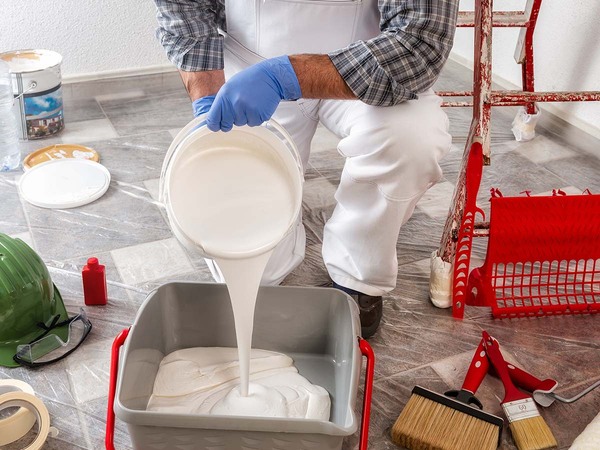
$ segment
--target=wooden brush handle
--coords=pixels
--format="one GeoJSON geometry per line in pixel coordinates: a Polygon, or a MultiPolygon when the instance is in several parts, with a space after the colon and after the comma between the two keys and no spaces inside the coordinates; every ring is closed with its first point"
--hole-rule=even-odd
{"type": "Polygon", "coordinates": [[[475,394],[481,384],[487,373],[489,368],[489,363],[484,346],[484,341],[482,340],[476,350],[463,384],[462,389],[475,394]]]}
{"type": "Polygon", "coordinates": [[[518,390],[513,383],[505,361],[499,348],[498,342],[493,339],[486,331],[483,331],[483,336],[484,346],[491,363],[494,367],[504,386],[505,390],[505,397],[502,403],[510,402],[523,399],[529,397],[518,390]]]}

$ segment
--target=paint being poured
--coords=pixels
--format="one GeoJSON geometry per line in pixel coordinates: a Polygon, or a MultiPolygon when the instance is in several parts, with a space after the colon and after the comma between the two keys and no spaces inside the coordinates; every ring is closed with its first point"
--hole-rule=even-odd
{"type": "MultiPolygon", "coordinates": [[[[250,359],[255,305],[261,278],[275,243],[281,241],[294,221],[297,202],[295,191],[284,163],[274,150],[257,149],[239,144],[230,148],[217,147],[213,145],[197,152],[188,152],[184,161],[179,161],[177,175],[170,183],[171,208],[179,223],[191,240],[201,244],[207,254],[213,255],[226,281],[233,309],[238,349],[240,383],[210,409],[215,414],[249,415],[262,416],[267,411],[277,410],[276,416],[282,415],[285,396],[270,384],[250,384],[250,359]]],[[[296,373],[294,379],[280,378],[278,382],[291,386],[301,376],[296,373]]]]}

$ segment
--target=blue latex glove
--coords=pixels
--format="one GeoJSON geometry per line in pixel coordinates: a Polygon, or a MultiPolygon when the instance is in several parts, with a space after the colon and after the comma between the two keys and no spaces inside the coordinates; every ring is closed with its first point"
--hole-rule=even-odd
{"type": "Polygon", "coordinates": [[[295,100],[301,97],[301,90],[297,77],[287,56],[275,57],[249,67],[233,76],[221,87],[207,116],[207,125],[210,130],[215,131],[221,130],[226,132],[231,130],[233,125],[240,126],[246,125],[257,126],[270,119],[281,100],[295,100]]]}
{"type": "Polygon", "coordinates": [[[194,112],[194,117],[197,117],[202,114],[208,113],[215,99],[216,95],[202,97],[196,100],[192,103],[192,107],[194,112]]]}

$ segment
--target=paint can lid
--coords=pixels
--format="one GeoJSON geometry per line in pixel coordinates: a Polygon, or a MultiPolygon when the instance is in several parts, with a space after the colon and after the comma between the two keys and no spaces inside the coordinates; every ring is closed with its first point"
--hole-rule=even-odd
{"type": "Polygon", "coordinates": [[[23,198],[30,203],[38,207],[56,209],[66,209],[86,205],[100,198],[108,189],[111,179],[110,172],[102,165],[93,161],[77,159],[51,160],[35,166],[23,174],[19,181],[19,191],[23,198]]]}
{"type": "Polygon", "coordinates": [[[37,165],[51,160],[66,159],[72,158],[88,160],[98,162],[99,160],[99,155],[94,149],[80,145],[70,144],[56,144],[50,146],[44,147],[28,155],[23,162],[23,169],[26,171],[37,165]]]}

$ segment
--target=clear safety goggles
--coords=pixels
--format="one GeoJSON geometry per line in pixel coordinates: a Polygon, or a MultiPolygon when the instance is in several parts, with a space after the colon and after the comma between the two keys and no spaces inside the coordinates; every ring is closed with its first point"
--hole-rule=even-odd
{"type": "Polygon", "coordinates": [[[80,346],[90,333],[92,326],[83,309],[80,309],[80,313],[74,317],[58,323],[59,316],[56,317],[50,327],[39,325],[45,330],[43,334],[30,343],[18,346],[16,355],[13,357],[14,361],[22,365],[32,367],[36,367],[56,362],[68,356],[80,346]],[[54,334],[50,334],[54,329],[67,326],[69,330],[67,342],[63,341],[60,337],[54,334]]]}

